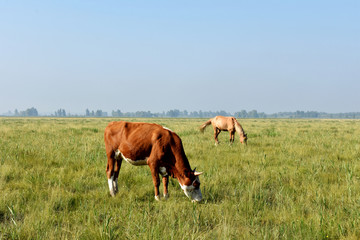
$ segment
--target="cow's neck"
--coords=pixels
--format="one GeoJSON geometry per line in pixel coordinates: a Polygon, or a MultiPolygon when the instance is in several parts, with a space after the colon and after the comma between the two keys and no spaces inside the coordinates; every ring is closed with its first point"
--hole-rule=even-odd
{"type": "Polygon", "coordinates": [[[175,167],[174,172],[174,177],[178,179],[179,182],[182,183],[184,182],[186,178],[188,178],[187,174],[185,173],[189,172],[188,173],[192,171],[186,159],[186,161],[177,161],[174,167],[175,167]]]}
{"type": "Polygon", "coordinates": [[[186,178],[188,178],[186,172],[190,172],[192,171],[190,167],[190,165],[183,149],[181,148],[180,152],[179,149],[173,149],[174,159],[175,160],[172,171],[172,176],[178,179],[178,180],[181,184],[185,182],[186,178]]]}

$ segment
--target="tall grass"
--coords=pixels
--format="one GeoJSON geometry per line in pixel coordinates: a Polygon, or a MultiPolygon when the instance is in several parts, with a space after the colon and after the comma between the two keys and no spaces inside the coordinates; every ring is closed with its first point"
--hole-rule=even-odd
{"type": "Polygon", "coordinates": [[[170,198],[156,203],[149,167],[135,167],[123,162],[119,178],[119,194],[114,198],[110,197],[105,173],[106,161],[103,139],[104,128],[113,119],[62,119],[40,118],[0,118],[0,239],[360,239],[360,233],[360,125],[358,120],[255,120],[251,119],[239,120],[249,137],[247,146],[240,145],[238,137],[230,146],[228,133],[224,132],[219,135],[220,145],[215,147],[212,129],[206,129],[204,135],[197,129],[206,119],[126,119],[132,121],[157,122],[177,132],[181,138],[191,166],[204,173],[200,178],[204,201],[199,204],[191,203],[182,192],[176,180],[172,179],[169,185],[170,198]]]}

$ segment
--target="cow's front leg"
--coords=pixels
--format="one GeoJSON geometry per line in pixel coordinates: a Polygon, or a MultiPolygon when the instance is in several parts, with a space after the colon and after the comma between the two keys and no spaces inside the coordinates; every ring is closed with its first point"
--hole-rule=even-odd
{"type": "Polygon", "coordinates": [[[153,180],[155,191],[155,200],[159,201],[160,199],[159,189],[160,181],[159,174],[156,174],[156,176],[153,175],[153,180]]]}
{"type": "Polygon", "coordinates": [[[163,176],[162,181],[163,179],[163,184],[164,190],[163,194],[165,199],[168,199],[169,195],[168,192],[168,188],[169,176],[167,175],[168,176],[163,176]]]}
{"type": "Polygon", "coordinates": [[[155,190],[155,199],[159,201],[160,199],[159,189],[160,183],[159,171],[158,170],[154,164],[149,164],[149,166],[151,170],[153,181],[154,186],[155,190]]]}

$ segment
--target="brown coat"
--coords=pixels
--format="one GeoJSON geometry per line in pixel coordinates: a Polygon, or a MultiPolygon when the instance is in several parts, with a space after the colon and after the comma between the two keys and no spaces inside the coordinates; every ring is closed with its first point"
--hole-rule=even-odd
{"type": "Polygon", "coordinates": [[[108,160],[106,171],[111,195],[115,196],[117,189],[117,181],[122,161],[122,159],[134,165],[148,165],[151,171],[155,190],[155,197],[158,201],[160,197],[159,192],[160,179],[159,174],[163,176],[164,192],[164,196],[168,197],[168,179],[169,175],[177,179],[185,192],[185,194],[195,200],[199,200],[201,193],[199,188],[200,184],[198,177],[199,173],[191,170],[190,165],[184,151],[181,139],[176,133],[157,124],[147,123],[118,121],[109,123],[105,130],[104,136],[106,152],[108,160]],[[190,194],[190,192],[197,192],[198,194],[190,194]]]}

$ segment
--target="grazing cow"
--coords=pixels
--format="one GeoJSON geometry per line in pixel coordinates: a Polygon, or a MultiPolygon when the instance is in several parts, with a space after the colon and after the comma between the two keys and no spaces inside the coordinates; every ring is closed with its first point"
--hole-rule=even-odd
{"type": "Polygon", "coordinates": [[[159,188],[160,182],[159,174],[161,173],[164,187],[164,197],[168,199],[168,183],[169,175],[177,179],[186,196],[195,201],[201,201],[202,197],[200,186],[200,181],[198,175],[203,174],[190,169],[190,165],[184,151],[181,139],[177,134],[172,131],[157,124],[134,122],[117,121],[109,123],[105,130],[104,136],[106,152],[108,161],[106,170],[110,193],[114,197],[118,190],[118,177],[121,166],[122,159],[133,165],[148,165],[150,168],[155,189],[155,199],[160,200],[159,188]]]}

